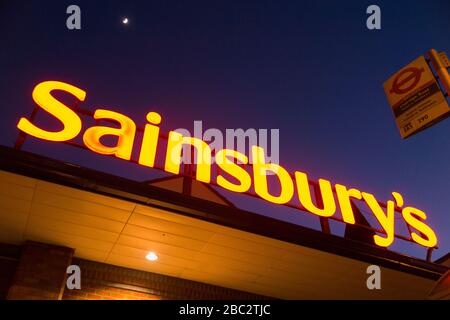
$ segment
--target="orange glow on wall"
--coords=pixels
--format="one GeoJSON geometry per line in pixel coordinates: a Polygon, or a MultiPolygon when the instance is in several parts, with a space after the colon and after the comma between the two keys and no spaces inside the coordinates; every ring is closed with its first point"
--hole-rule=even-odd
{"type": "MultiPolygon", "coordinates": [[[[314,201],[311,192],[307,174],[297,171],[293,178],[280,164],[266,163],[264,149],[258,146],[252,146],[252,164],[246,155],[230,149],[216,150],[215,163],[223,172],[235,179],[238,183],[230,181],[223,173],[217,174],[216,181],[211,181],[212,154],[210,146],[203,140],[191,137],[186,137],[174,131],[170,131],[167,140],[164,171],[179,175],[182,162],[184,144],[196,150],[196,180],[206,183],[215,183],[222,188],[239,193],[247,192],[252,186],[259,197],[271,203],[280,204],[290,203],[294,198],[294,192],[297,192],[297,206],[321,217],[333,217],[338,207],[344,222],[350,224],[356,224],[351,200],[363,201],[374,215],[383,230],[383,234],[374,236],[374,241],[378,246],[387,247],[391,245],[395,238],[394,230],[395,224],[394,213],[403,207],[404,201],[400,193],[392,192],[393,200],[387,201],[386,209],[382,207],[374,195],[338,184],[333,185],[338,199],[334,199],[332,182],[321,178],[318,184],[320,191],[315,194],[314,201]],[[268,186],[268,175],[274,175],[278,180],[280,188],[279,194],[270,194],[268,186]],[[241,166],[251,164],[251,174],[241,166]]],[[[27,118],[21,118],[17,125],[18,129],[27,134],[43,140],[62,142],[76,138],[82,130],[82,120],[76,113],[51,95],[54,90],[64,91],[74,96],[80,101],[84,101],[86,92],[69,84],[56,81],[47,81],[39,84],[34,88],[32,96],[37,105],[63,124],[63,129],[59,131],[48,131],[33,124],[27,118]]],[[[94,118],[100,121],[104,119],[118,123],[120,127],[93,126],[86,129],[83,135],[83,141],[87,148],[99,154],[112,155],[125,160],[131,160],[132,152],[135,148],[136,126],[135,122],[127,116],[110,110],[99,109],[94,112],[94,118]],[[115,146],[106,146],[100,140],[107,135],[118,138],[115,146]]],[[[137,163],[146,167],[154,167],[157,151],[160,130],[158,126],[163,119],[157,112],[148,112],[137,163]]],[[[425,223],[426,215],[423,211],[412,207],[402,208],[402,217],[407,224],[420,233],[410,232],[411,239],[422,246],[433,247],[437,245],[437,238],[433,230],[425,223]]]]}

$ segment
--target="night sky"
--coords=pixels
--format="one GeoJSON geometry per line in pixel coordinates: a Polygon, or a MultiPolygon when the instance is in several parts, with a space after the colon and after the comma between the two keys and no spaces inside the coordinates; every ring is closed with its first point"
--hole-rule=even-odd
{"type": "MultiPolygon", "coordinates": [[[[87,90],[87,98],[82,106],[89,109],[104,108],[124,113],[143,126],[147,111],[158,111],[163,117],[162,130],[181,128],[192,129],[194,120],[202,120],[204,128],[280,129],[280,163],[291,172],[299,170],[309,173],[312,179],[323,178],[375,194],[379,201],[391,200],[391,191],[398,191],[404,196],[405,204],[424,210],[428,216],[427,223],[437,232],[440,248],[433,255],[434,260],[450,250],[450,195],[450,119],[406,140],[401,139],[382,87],[383,82],[399,69],[432,48],[450,53],[450,1],[204,1],[10,1],[0,0],[0,93],[1,109],[0,144],[12,147],[18,133],[16,125],[20,117],[29,115],[33,106],[31,91],[36,84],[45,80],[60,80],[87,90]],[[366,7],[374,2],[382,8],[382,30],[371,31],[366,28],[366,7]],[[82,13],[82,30],[69,31],[66,27],[66,7],[71,4],[80,5],[82,13]],[[128,17],[129,25],[121,24],[123,17],[128,17]]],[[[158,174],[151,170],[56,143],[43,142],[30,138],[24,146],[26,150],[141,181],[158,174]]],[[[312,215],[289,211],[264,203],[255,203],[224,193],[246,209],[317,228],[318,222],[312,215]]],[[[406,245],[397,239],[391,249],[423,258],[425,250],[419,245],[406,245]]]]}

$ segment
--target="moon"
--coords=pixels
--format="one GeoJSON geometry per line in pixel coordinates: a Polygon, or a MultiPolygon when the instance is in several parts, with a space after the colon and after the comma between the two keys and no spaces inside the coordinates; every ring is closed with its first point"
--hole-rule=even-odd
{"type": "Polygon", "coordinates": [[[129,19],[125,17],[122,21],[122,23],[126,25],[127,24],[129,23],[129,19]]]}

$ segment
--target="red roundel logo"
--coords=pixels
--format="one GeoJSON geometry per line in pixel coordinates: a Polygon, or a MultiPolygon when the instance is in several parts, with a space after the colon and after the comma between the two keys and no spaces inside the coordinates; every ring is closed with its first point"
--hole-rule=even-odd
{"type": "Polygon", "coordinates": [[[390,93],[404,94],[416,87],[420,80],[422,72],[426,71],[422,68],[408,67],[401,71],[396,77],[393,82],[392,89],[391,87],[390,93]]]}

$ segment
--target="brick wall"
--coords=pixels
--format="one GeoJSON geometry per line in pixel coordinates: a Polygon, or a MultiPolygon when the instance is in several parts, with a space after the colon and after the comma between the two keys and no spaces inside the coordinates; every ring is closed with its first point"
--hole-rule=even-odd
{"type": "Polygon", "coordinates": [[[15,272],[17,268],[18,262],[17,260],[10,259],[2,257],[0,257],[0,300],[6,299],[9,289],[12,283],[15,272]]]}
{"type": "Polygon", "coordinates": [[[73,259],[72,264],[78,265],[81,270],[81,290],[72,289],[74,290],[65,289],[62,299],[130,300],[185,299],[264,299],[265,297],[253,294],[230,289],[153,273],[131,269],[80,259],[73,259]]]}
{"type": "Polygon", "coordinates": [[[267,298],[258,295],[193,281],[100,263],[76,258],[72,259],[73,249],[69,248],[34,242],[28,242],[22,247],[0,245],[0,275],[4,282],[0,281],[0,295],[3,289],[3,298],[21,300],[37,299],[42,300],[148,300],[173,299],[234,299],[241,300],[250,299],[254,300],[267,298]],[[66,284],[67,275],[66,270],[70,264],[79,266],[81,271],[81,289],[67,289],[66,284]]]}
{"type": "Polygon", "coordinates": [[[65,284],[66,274],[66,269],[70,264],[74,250],[70,248],[57,246],[34,242],[27,242],[23,249],[13,280],[8,292],[7,299],[12,300],[56,300],[61,299],[65,284]]]}
{"type": "Polygon", "coordinates": [[[63,296],[63,300],[159,300],[164,297],[144,292],[116,287],[112,284],[105,283],[94,279],[85,279],[82,283],[82,288],[79,290],[70,290],[66,288],[63,296]]]}

